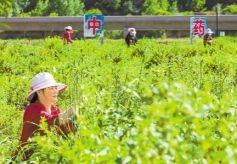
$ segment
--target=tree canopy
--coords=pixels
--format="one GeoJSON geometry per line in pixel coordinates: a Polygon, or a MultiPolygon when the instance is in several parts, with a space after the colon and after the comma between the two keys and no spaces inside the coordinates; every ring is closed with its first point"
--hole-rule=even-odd
{"type": "Polygon", "coordinates": [[[173,15],[182,13],[203,12],[207,12],[214,11],[214,8],[218,3],[225,12],[222,13],[230,14],[234,14],[237,9],[237,1],[235,0],[177,0],[103,0],[99,1],[93,0],[0,0],[0,16],[77,16],[92,12],[101,13],[105,15],[173,15]]]}

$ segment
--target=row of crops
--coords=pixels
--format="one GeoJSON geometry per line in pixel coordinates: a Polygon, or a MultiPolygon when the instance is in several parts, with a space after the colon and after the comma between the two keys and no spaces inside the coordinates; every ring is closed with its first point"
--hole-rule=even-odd
{"type": "Polygon", "coordinates": [[[153,39],[140,39],[136,46],[128,48],[122,40],[105,40],[104,45],[100,45],[99,40],[78,40],[72,45],[64,45],[59,38],[47,38],[43,40],[0,40],[0,151],[0,162],[11,162],[11,154],[18,144],[22,126],[22,116],[24,108],[28,103],[25,98],[29,92],[31,78],[37,73],[44,71],[52,73],[56,80],[68,84],[67,91],[60,96],[58,104],[62,110],[72,107],[77,110],[77,120],[78,130],[76,134],[65,137],[59,136],[50,131],[46,137],[36,137],[32,139],[38,144],[31,145],[36,150],[30,161],[38,163],[44,162],[49,163],[191,163],[234,163],[237,158],[236,106],[237,94],[236,86],[237,78],[237,37],[224,37],[214,39],[214,45],[204,48],[201,40],[196,40],[191,46],[188,39],[165,40],[153,39]]]}

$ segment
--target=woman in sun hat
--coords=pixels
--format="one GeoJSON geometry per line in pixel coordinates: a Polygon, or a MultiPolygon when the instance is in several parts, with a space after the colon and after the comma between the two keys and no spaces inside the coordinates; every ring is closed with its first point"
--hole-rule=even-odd
{"type": "MultiPolygon", "coordinates": [[[[61,92],[66,88],[66,84],[56,82],[52,75],[47,72],[43,72],[34,76],[32,80],[31,91],[27,97],[27,99],[30,103],[26,108],[24,112],[23,123],[23,127],[20,141],[21,143],[17,150],[13,155],[13,159],[15,159],[18,153],[23,147],[29,143],[28,139],[33,137],[37,133],[44,136],[44,132],[40,128],[41,118],[45,118],[46,122],[48,125],[48,130],[51,130],[55,124],[59,128],[57,132],[62,134],[66,134],[70,131],[73,126],[70,122],[68,122],[61,126],[59,119],[61,112],[59,108],[55,106],[56,101],[59,94],[61,92]]],[[[27,160],[32,154],[34,150],[23,150],[23,160],[27,160]]]]}
{"type": "Polygon", "coordinates": [[[126,36],[125,41],[127,45],[127,46],[134,45],[137,43],[136,29],[131,27],[132,28],[128,28],[128,34],[126,36]]]}
{"type": "Polygon", "coordinates": [[[73,30],[71,26],[67,26],[64,28],[64,32],[61,34],[62,36],[63,41],[68,44],[72,44],[73,42],[72,38],[72,34],[73,34],[75,30],[73,30]]]}
{"type": "Polygon", "coordinates": [[[203,43],[206,48],[206,45],[212,45],[213,40],[213,36],[214,32],[209,28],[208,28],[203,38],[203,43]]]}

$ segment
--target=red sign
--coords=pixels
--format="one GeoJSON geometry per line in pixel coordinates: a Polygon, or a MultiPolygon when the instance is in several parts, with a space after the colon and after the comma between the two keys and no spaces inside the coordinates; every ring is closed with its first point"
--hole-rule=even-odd
{"type": "Polygon", "coordinates": [[[194,35],[196,35],[201,34],[199,35],[203,36],[205,32],[205,27],[204,26],[205,22],[203,20],[199,19],[200,20],[196,20],[192,23],[194,24],[193,27],[193,31],[194,35]]]}
{"type": "Polygon", "coordinates": [[[101,20],[97,20],[95,15],[94,17],[93,15],[93,18],[92,19],[87,21],[89,23],[87,25],[88,29],[92,29],[93,35],[97,34],[96,33],[96,29],[101,29],[101,20]]]}

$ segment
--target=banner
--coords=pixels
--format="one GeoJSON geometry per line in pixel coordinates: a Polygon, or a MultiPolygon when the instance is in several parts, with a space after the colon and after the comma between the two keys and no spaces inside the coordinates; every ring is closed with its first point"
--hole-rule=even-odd
{"type": "Polygon", "coordinates": [[[205,36],[205,32],[206,32],[208,27],[207,22],[207,18],[205,17],[191,17],[190,22],[190,33],[191,45],[192,43],[192,38],[203,38],[204,34],[205,36]]]}
{"type": "Polygon", "coordinates": [[[104,27],[104,16],[102,15],[97,15],[87,14],[85,15],[84,16],[84,37],[94,37],[103,35],[104,27]]]}

